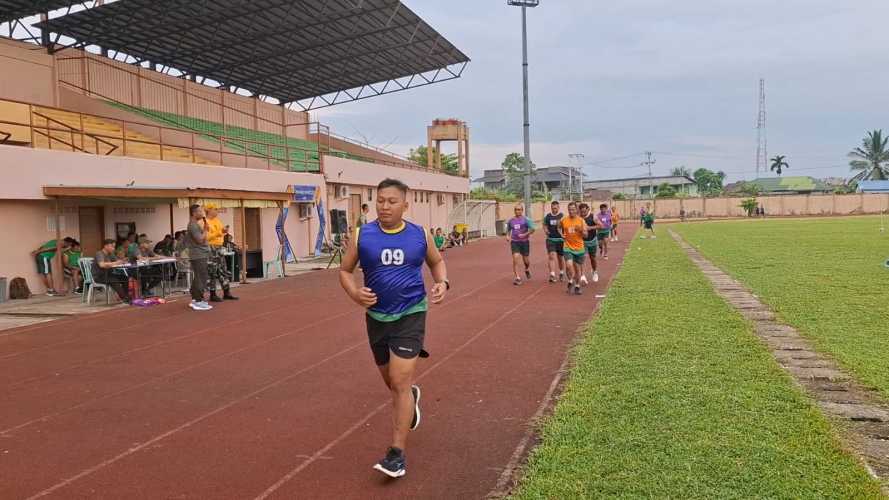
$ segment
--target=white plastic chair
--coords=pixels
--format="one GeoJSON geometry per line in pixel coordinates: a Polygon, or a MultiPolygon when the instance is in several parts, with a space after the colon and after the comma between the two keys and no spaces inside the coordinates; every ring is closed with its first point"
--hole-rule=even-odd
{"type": "Polygon", "coordinates": [[[106,304],[110,304],[109,285],[95,282],[92,272],[92,264],[95,258],[81,257],[78,263],[81,270],[84,290],[82,296],[82,302],[86,302],[88,305],[92,305],[92,300],[94,289],[99,289],[103,290],[105,294],[106,304]]]}
{"type": "Polygon", "coordinates": [[[269,270],[270,266],[275,266],[278,272],[278,277],[283,277],[284,275],[283,263],[281,259],[281,247],[277,246],[275,254],[275,258],[271,260],[262,262],[264,269],[263,274],[264,278],[269,278],[269,270]]]}
{"type": "Polygon", "coordinates": [[[193,272],[190,265],[190,261],[188,259],[178,258],[176,264],[176,274],[173,281],[173,287],[177,287],[182,276],[185,280],[185,288],[186,290],[190,289],[193,278],[193,272]]]}

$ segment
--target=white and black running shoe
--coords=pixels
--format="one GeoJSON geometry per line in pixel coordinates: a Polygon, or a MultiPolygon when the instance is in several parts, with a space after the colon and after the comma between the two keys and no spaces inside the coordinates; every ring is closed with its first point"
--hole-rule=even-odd
{"type": "Polygon", "coordinates": [[[373,468],[392,478],[398,478],[403,477],[406,473],[405,458],[402,450],[394,447],[390,447],[385,457],[372,467],[373,468]]]}
{"type": "Polygon", "coordinates": [[[415,430],[419,426],[421,418],[420,406],[419,404],[421,396],[421,391],[418,385],[411,385],[411,391],[413,396],[414,402],[414,415],[411,424],[410,429],[415,430]]]}

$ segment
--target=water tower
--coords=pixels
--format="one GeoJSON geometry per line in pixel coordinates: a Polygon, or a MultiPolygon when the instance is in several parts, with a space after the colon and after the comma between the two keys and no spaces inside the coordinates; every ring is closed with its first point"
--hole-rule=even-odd
{"type": "Polygon", "coordinates": [[[442,141],[457,141],[457,156],[460,176],[469,176],[469,132],[468,127],[465,122],[455,119],[435,119],[430,126],[427,127],[427,165],[434,168],[442,169],[440,158],[442,141]],[[438,155],[434,155],[433,151],[438,152],[438,155]]]}

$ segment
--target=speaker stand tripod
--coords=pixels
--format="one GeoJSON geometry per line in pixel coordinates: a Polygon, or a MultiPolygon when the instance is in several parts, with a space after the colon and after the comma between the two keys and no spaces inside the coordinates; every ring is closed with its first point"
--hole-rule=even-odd
{"type": "Polygon", "coordinates": [[[332,244],[333,252],[332,250],[331,256],[326,269],[330,269],[334,262],[339,258],[339,264],[343,263],[342,262],[344,241],[342,234],[335,234],[332,244]]]}

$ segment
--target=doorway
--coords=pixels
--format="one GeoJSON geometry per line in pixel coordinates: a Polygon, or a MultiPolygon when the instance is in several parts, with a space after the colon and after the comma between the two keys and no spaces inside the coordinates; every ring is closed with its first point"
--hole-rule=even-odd
{"type": "Polygon", "coordinates": [[[83,255],[88,256],[93,256],[101,249],[104,236],[104,207],[79,207],[78,212],[80,239],[83,255]]]}
{"type": "Polygon", "coordinates": [[[263,277],[263,256],[262,243],[261,220],[261,212],[259,208],[244,208],[245,238],[247,246],[246,257],[246,275],[250,278],[259,278],[263,277]]]}
{"type": "Polygon", "coordinates": [[[353,230],[357,227],[358,221],[361,214],[361,207],[362,203],[360,194],[350,194],[350,225],[353,230]]]}
{"type": "Polygon", "coordinates": [[[261,225],[261,214],[259,208],[245,208],[246,242],[250,250],[262,250],[261,225]]]}

